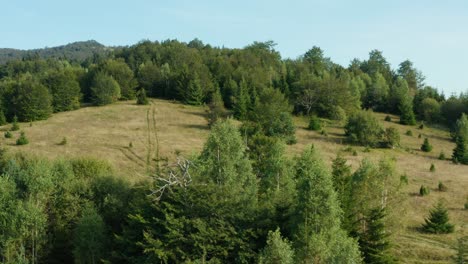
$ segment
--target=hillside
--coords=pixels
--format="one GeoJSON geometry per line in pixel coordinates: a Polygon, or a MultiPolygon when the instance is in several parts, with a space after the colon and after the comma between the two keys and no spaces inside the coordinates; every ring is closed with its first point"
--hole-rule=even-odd
{"type": "Polygon", "coordinates": [[[38,49],[27,50],[23,50],[7,48],[0,48],[0,64],[3,64],[9,61],[17,59],[21,59],[25,57],[32,56],[38,56],[45,59],[50,58],[65,58],[69,59],[73,61],[83,61],[95,55],[93,54],[107,54],[111,49],[103,45],[98,42],[93,40],[76,42],[60,46],[54,47],[49,47],[38,49]]]}
{"type": "MultiPolygon", "coordinates": [[[[422,130],[416,128],[383,121],[385,115],[376,113],[385,127],[392,126],[398,129],[401,135],[401,148],[393,149],[373,149],[369,151],[362,147],[348,146],[344,143],[343,126],[327,120],[326,135],[306,130],[307,123],[304,118],[296,117],[298,143],[287,148],[291,156],[298,154],[307,144],[313,144],[319,148],[325,161],[330,162],[341,151],[355,169],[364,157],[377,160],[385,156],[395,158],[399,173],[408,175],[409,183],[404,191],[407,201],[404,205],[407,217],[400,229],[393,237],[397,254],[404,263],[447,263],[454,252],[453,247],[461,234],[468,235],[467,227],[468,211],[463,209],[468,186],[468,166],[456,165],[447,160],[438,160],[439,153],[443,151],[448,158],[454,147],[447,131],[427,127],[422,130]],[[447,203],[451,220],[456,226],[456,232],[448,235],[432,235],[422,234],[418,229],[430,209],[439,198],[444,199],[447,203]],[[423,153],[419,149],[425,137],[429,138],[434,148],[431,153],[423,153]],[[419,187],[423,184],[428,186],[432,189],[429,196],[419,197],[419,187]],[[447,192],[437,192],[437,185],[440,180],[449,188],[447,192]],[[436,166],[436,172],[428,171],[432,162],[436,166]],[[413,136],[404,135],[407,130],[412,130],[413,136]]],[[[160,100],[153,100],[151,106],[136,106],[132,100],[102,107],[86,107],[75,111],[56,114],[46,121],[19,124],[32,143],[19,147],[13,144],[19,133],[15,132],[13,139],[0,139],[1,144],[9,146],[10,151],[22,151],[52,158],[90,156],[105,159],[112,163],[120,176],[136,181],[145,178],[147,158],[154,158],[154,148],[148,155],[147,143],[159,141],[161,158],[173,159],[178,152],[187,157],[199,152],[209,132],[205,108],[183,105],[175,102],[160,100]],[[58,145],[64,136],[67,140],[67,145],[58,145]]],[[[6,131],[10,126],[3,126],[1,131],[6,131]]],[[[394,115],[392,120],[399,120],[394,115]]]]}

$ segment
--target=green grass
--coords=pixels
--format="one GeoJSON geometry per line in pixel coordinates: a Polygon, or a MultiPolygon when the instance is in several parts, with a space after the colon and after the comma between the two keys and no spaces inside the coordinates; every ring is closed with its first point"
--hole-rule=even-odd
{"type": "MultiPolygon", "coordinates": [[[[364,147],[347,145],[344,136],[343,124],[325,120],[321,124],[327,133],[326,137],[318,131],[307,130],[309,119],[304,117],[295,117],[297,128],[297,144],[288,146],[288,155],[292,157],[298,154],[309,144],[314,144],[322,152],[324,161],[330,164],[338,152],[342,152],[355,170],[364,157],[377,161],[384,156],[396,159],[398,173],[408,175],[408,184],[404,190],[406,198],[404,220],[394,232],[393,236],[395,252],[403,263],[449,263],[458,236],[467,235],[468,211],[463,209],[468,193],[468,166],[452,164],[450,160],[438,160],[440,152],[445,152],[448,159],[455,145],[450,140],[449,132],[427,126],[422,131],[415,126],[405,126],[398,124],[399,117],[391,116],[391,122],[384,121],[386,114],[375,113],[384,127],[394,126],[401,134],[401,147],[393,149],[372,149],[367,152],[364,147]],[[451,222],[455,224],[455,233],[446,235],[434,235],[424,234],[418,231],[429,211],[440,197],[446,201],[451,222]],[[428,153],[420,151],[420,147],[426,137],[430,140],[434,150],[428,153]],[[428,186],[432,192],[427,196],[419,196],[420,185],[428,186]],[[437,191],[439,181],[448,187],[446,192],[437,191]],[[432,162],[438,170],[430,172],[429,167],[432,162]],[[414,136],[403,135],[411,129],[414,136]],[[416,137],[421,132],[422,138],[416,137]],[[353,155],[354,149],[358,155],[353,155]]],[[[151,100],[151,104],[146,106],[136,105],[134,101],[127,101],[101,107],[87,107],[75,111],[56,114],[46,121],[38,121],[31,127],[26,124],[20,124],[27,135],[30,143],[24,146],[13,146],[14,142],[5,138],[0,138],[0,144],[9,146],[10,151],[22,151],[51,158],[88,156],[106,160],[113,164],[120,176],[136,181],[147,177],[147,161],[156,157],[156,141],[159,141],[160,158],[174,159],[177,152],[186,157],[199,153],[209,133],[205,107],[194,107],[163,100],[151,100]],[[58,145],[58,139],[67,138],[67,145],[58,145]],[[148,155],[148,139],[153,147],[148,155]],[[155,113],[154,121],[151,114],[154,109],[155,113]],[[150,111],[149,120],[146,116],[150,111]]],[[[4,132],[10,129],[8,125],[0,128],[4,132]]]]}

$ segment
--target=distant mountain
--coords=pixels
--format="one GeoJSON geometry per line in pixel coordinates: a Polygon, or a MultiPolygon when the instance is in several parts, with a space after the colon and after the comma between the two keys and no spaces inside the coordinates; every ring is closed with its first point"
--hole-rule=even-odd
{"type": "Polygon", "coordinates": [[[70,60],[80,61],[80,62],[97,54],[100,55],[104,55],[108,53],[113,49],[105,46],[94,40],[90,40],[88,41],[84,41],[71,43],[66,45],[48,48],[37,49],[27,50],[23,50],[7,48],[0,48],[0,64],[3,64],[9,61],[17,59],[21,59],[25,57],[34,56],[38,56],[42,58],[66,58],[70,60]]]}

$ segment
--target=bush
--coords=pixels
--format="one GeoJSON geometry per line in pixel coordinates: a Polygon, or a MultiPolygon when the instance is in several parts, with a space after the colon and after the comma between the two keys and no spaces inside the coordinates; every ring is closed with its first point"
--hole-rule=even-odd
{"type": "Polygon", "coordinates": [[[436,168],[435,170],[435,165],[432,163],[430,167],[430,172],[435,172],[436,168]]]}
{"type": "Polygon", "coordinates": [[[148,105],[149,103],[149,101],[147,97],[145,89],[141,89],[137,92],[136,97],[137,95],[137,105],[148,105]]]}
{"type": "Polygon", "coordinates": [[[420,196],[424,196],[429,195],[430,191],[430,190],[427,186],[421,185],[419,193],[420,193],[420,196]]]}
{"type": "Polygon", "coordinates": [[[9,131],[8,131],[4,133],[4,137],[7,138],[12,138],[13,136],[13,134],[9,131]]]}
{"type": "Polygon", "coordinates": [[[438,190],[442,192],[448,191],[447,190],[448,188],[443,183],[439,181],[438,186],[438,190]]]}
{"type": "Polygon", "coordinates": [[[330,119],[342,122],[345,122],[347,118],[347,116],[345,110],[339,106],[335,106],[337,107],[333,107],[330,112],[330,119]]]}
{"type": "Polygon", "coordinates": [[[24,132],[22,131],[19,138],[17,139],[16,144],[17,145],[25,145],[29,143],[29,141],[26,137],[24,132]]]}
{"type": "Polygon", "coordinates": [[[320,132],[320,134],[326,137],[328,136],[328,134],[326,130],[322,129],[320,132]]]}
{"type": "Polygon", "coordinates": [[[388,122],[391,122],[392,119],[391,118],[389,115],[387,115],[384,120],[388,122]]]}
{"type": "Polygon", "coordinates": [[[419,133],[418,138],[421,138],[423,136],[420,134],[419,133]]]}
{"type": "Polygon", "coordinates": [[[409,182],[408,177],[405,173],[404,175],[401,175],[400,178],[400,184],[403,185],[408,185],[409,182]]]}
{"type": "Polygon", "coordinates": [[[445,154],[442,150],[442,152],[440,152],[438,159],[441,160],[445,160],[446,158],[445,154]]]}
{"type": "Polygon", "coordinates": [[[57,144],[60,145],[66,145],[67,143],[67,138],[65,137],[63,137],[62,141],[57,144]]]}
{"type": "Polygon", "coordinates": [[[18,119],[16,115],[13,118],[12,126],[10,130],[11,131],[18,131],[20,128],[18,123],[18,119]]]}
{"type": "Polygon", "coordinates": [[[424,130],[424,125],[425,124],[421,123],[418,128],[422,130],[423,128],[424,130]]]}
{"type": "Polygon", "coordinates": [[[464,205],[465,210],[468,210],[468,196],[464,205]]]}
{"type": "Polygon", "coordinates": [[[321,121],[317,116],[313,115],[312,115],[309,120],[308,130],[318,131],[322,128],[321,121]]]}
{"type": "Polygon", "coordinates": [[[433,148],[431,144],[429,142],[428,138],[425,138],[424,142],[421,147],[421,150],[425,152],[431,152],[433,148]]]}
{"type": "Polygon", "coordinates": [[[379,143],[382,138],[384,131],[378,120],[374,115],[372,111],[359,111],[350,117],[345,127],[345,133],[347,137],[350,142],[373,147],[379,144],[379,143]]]}
{"type": "Polygon", "coordinates": [[[385,130],[386,143],[387,147],[392,148],[394,148],[400,144],[400,135],[397,129],[393,127],[390,127],[385,130]]]}
{"type": "Polygon", "coordinates": [[[412,130],[407,130],[405,134],[408,136],[413,136],[412,130]]]}

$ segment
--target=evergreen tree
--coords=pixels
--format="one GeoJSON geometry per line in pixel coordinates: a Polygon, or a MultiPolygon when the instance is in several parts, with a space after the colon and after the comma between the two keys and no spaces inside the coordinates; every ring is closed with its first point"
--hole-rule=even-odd
{"type": "Polygon", "coordinates": [[[279,228],[275,232],[269,231],[267,239],[267,245],[260,254],[259,261],[260,264],[294,264],[294,251],[291,245],[287,240],[282,238],[279,228]]]}
{"type": "Polygon", "coordinates": [[[421,147],[421,150],[425,152],[428,152],[432,151],[432,147],[433,148],[431,144],[429,142],[428,138],[425,138],[423,143],[421,147]]]}
{"type": "Polygon", "coordinates": [[[356,241],[348,237],[344,231],[340,227],[341,212],[333,186],[332,177],[321,161],[313,146],[307,148],[297,162],[296,168],[297,190],[297,213],[295,234],[298,257],[298,262],[309,263],[353,263],[360,262],[360,254],[356,241]]]}
{"type": "Polygon", "coordinates": [[[247,83],[243,78],[238,88],[238,91],[235,98],[234,103],[234,116],[240,120],[244,120],[247,119],[248,114],[248,110],[250,106],[250,101],[248,88],[247,83]]]}
{"type": "Polygon", "coordinates": [[[364,261],[366,263],[396,263],[396,260],[391,256],[389,252],[391,245],[388,239],[389,235],[388,231],[385,228],[385,224],[384,220],[385,216],[385,210],[380,208],[372,209],[366,217],[366,221],[367,225],[363,233],[360,234],[359,239],[360,248],[363,255],[364,261]]]}
{"type": "Polygon", "coordinates": [[[209,106],[209,114],[208,121],[210,126],[220,119],[225,117],[226,111],[222,97],[220,92],[219,89],[215,89],[217,90],[212,94],[212,97],[209,106]]]}
{"type": "Polygon", "coordinates": [[[81,217],[78,221],[75,231],[74,242],[74,247],[73,254],[75,259],[75,263],[88,263],[93,264],[101,262],[101,256],[103,256],[104,244],[106,239],[105,234],[105,224],[102,218],[94,208],[89,206],[84,209],[81,217]]]}
{"type": "Polygon", "coordinates": [[[338,154],[332,163],[332,171],[333,185],[335,190],[337,194],[338,199],[342,208],[344,208],[344,204],[346,203],[347,193],[348,186],[350,182],[351,170],[351,166],[346,164],[346,159],[340,154],[338,154]]]}
{"type": "Polygon", "coordinates": [[[435,207],[430,212],[429,217],[425,219],[425,224],[422,225],[422,228],[425,232],[439,234],[452,233],[454,230],[454,226],[449,223],[449,218],[447,210],[440,200],[435,207]]]}
{"type": "Polygon", "coordinates": [[[464,264],[468,263],[468,237],[458,238],[456,250],[457,252],[453,259],[455,264],[464,264]]]}
{"type": "Polygon", "coordinates": [[[457,163],[468,164],[468,151],[467,147],[468,143],[468,119],[466,115],[462,113],[462,116],[457,120],[455,129],[452,134],[452,138],[456,141],[456,146],[453,151],[452,158],[453,162],[457,163]]]}
{"type": "Polygon", "coordinates": [[[196,75],[193,79],[189,81],[185,96],[185,101],[187,104],[194,105],[199,105],[203,104],[204,98],[204,92],[200,81],[198,77],[198,75],[196,75]]]}
{"type": "Polygon", "coordinates": [[[2,126],[6,124],[7,124],[6,118],[4,114],[3,110],[0,110],[0,126],[2,126]]]}
{"type": "Polygon", "coordinates": [[[413,111],[412,98],[408,97],[405,97],[399,106],[400,114],[400,123],[404,125],[415,125],[416,123],[415,116],[413,111]]]}
{"type": "Polygon", "coordinates": [[[143,88],[139,90],[138,90],[136,94],[137,100],[136,104],[137,103],[139,105],[148,105],[149,103],[149,101],[146,94],[146,90],[143,88]]]}
{"type": "Polygon", "coordinates": [[[18,119],[16,115],[13,118],[12,126],[10,130],[11,131],[18,131],[20,128],[18,123],[18,119]]]}

